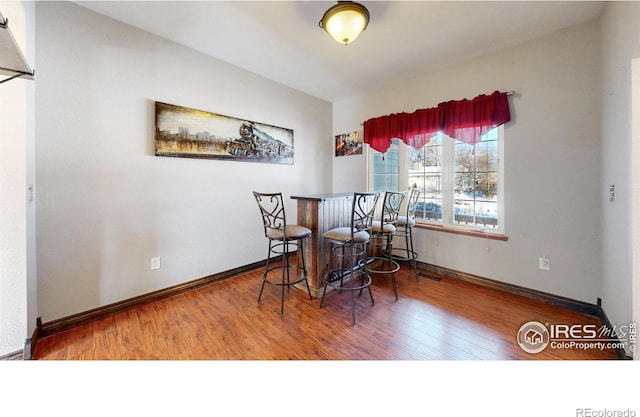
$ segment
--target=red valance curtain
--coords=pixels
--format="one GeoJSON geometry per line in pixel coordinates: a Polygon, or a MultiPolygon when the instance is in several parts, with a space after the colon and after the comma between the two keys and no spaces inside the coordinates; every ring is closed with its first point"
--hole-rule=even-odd
{"type": "Polygon", "coordinates": [[[507,94],[496,91],[490,95],[480,95],[471,100],[465,99],[440,103],[437,107],[417,110],[412,113],[397,113],[370,119],[363,123],[363,141],[379,152],[385,153],[391,145],[392,139],[397,138],[402,140],[408,145],[418,149],[425,145],[433,135],[439,132],[445,133],[449,136],[470,144],[478,142],[484,133],[511,120],[507,94]]]}

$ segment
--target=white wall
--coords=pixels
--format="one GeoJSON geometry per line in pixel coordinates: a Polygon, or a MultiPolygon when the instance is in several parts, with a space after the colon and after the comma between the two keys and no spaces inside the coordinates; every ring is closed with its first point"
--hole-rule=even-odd
{"type": "Polygon", "coordinates": [[[267,256],[261,221],[251,190],[284,192],[289,216],[295,222],[296,206],[290,195],[331,192],[332,124],[331,104],[288,88],[69,3],[38,2],[37,7],[38,83],[36,92],[38,277],[40,313],[44,322],[259,261],[267,256]],[[285,165],[159,157],[153,155],[153,101],[160,101],[294,129],[295,165],[285,165]],[[150,258],[162,257],[162,269],[150,271],[150,258]]]}
{"type": "Polygon", "coordinates": [[[601,188],[606,191],[611,184],[615,185],[615,202],[610,202],[607,198],[603,199],[603,221],[602,228],[604,257],[603,286],[603,306],[611,322],[627,326],[632,319],[632,299],[640,296],[637,292],[632,292],[632,223],[631,218],[632,192],[638,193],[637,183],[633,187],[632,176],[632,120],[631,116],[632,88],[631,76],[632,62],[640,37],[640,2],[612,2],[607,7],[602,22],[603,68],[603,125],[602,134],[603,174],[601,188]]]}
{"type": "MultiPolygon", "coordinates": [[[[36,81],[27,83],[27,131],[26,154],[26,180],[27,186],[32,188],[33,192],[32,198],[27,200],[27,223],[26,227],[27,253],[27,337],[31,337],[35,331],[37,318],[39,314],[37,291],[38,286],[37,279],[37,252],[36,229],[36,200],[35,196],[36,174],[35,154],[36,150],[35,127],[35,91],[36,81]]],[[[36,19],[35,2],[27,1],[22,2],[26,12],[27,20],[26,30],[27,42],[24,52],[27,60],[34,72],[37,65],[35,57],[36,53],[35,43],[36,19]]]]}
{"type": "MultiPolygon", "coordinates": [[[[334,134],[354,128],[367,119],[380,115],[434,106],[443,101],[473,97],[496,90],[517,92],[510,98],[512,121],[505,127],[505,227],[509,240],[504,242],[417,229],[415,237],[420,261],[595,304],[602,295],[602,231],[600,227],[603,195],[600,176],[600,49],[598,20],[557,32],[530,42],[438,71],[361,96],[334,103],[334,134]],[[549,255],[551,262],[551,271],[538,270],[538,256],[549,255]]],[[[334,188],[360,188],[366,171],[365,158],[350,157],[354,166],[348,166],[346,157],[334,160],[334,188]]]]}
{"type": "MultiPolygon", "coordinates": [[[[26,338],[29,337],[35,326],[35,319],[29,320],[35,313],[35,286],[30,286],[33,282],[28,279],[28,265],[29,261],[27,235],[33,224],[33,213],[26,200],[27,169],[27,161],[32,148],[33,121],[32,117],[33,81],[22,79],[15,79],[0,84],[0,126],[2,130],[0,137],[0,315],[0,355],[11,353],[22,349],[26,338]]],[[[9,27],[18,45],[30,64],[33,65],[33,31],[34,24],[32,4],[17,2],[4,2],[0,3],[0,11],[5,18],[9,20],[9,27]]]]}
{"type": "MultiPolygon", "coordinates": [[[[632,320],[636,323],[640,323],[640,216],[640,192],[636,191],[640,188],[640,43],[633,58],[632,71],[632,178],[631,182],[632,186],[632,210],[631,214],[632,220],[632,279],[633,283],[632,298],[632,320]]],[[[634,359],[640,358],[638,351],[634,352],[634,359]]]]}

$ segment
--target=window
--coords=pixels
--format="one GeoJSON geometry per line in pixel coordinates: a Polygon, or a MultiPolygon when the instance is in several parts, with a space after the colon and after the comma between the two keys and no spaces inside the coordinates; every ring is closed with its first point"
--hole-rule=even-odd
{"type": "Polygon", "coordinates": [[[393,144],[384,155],[371,149],[370,188],[377,191],[417,188],[422,192],[416,213],[416,218],[419,222],[459,228],[480,229],[497,232],[503,232],[503,180],[502,147],[503,127],[498,127],[488,132],[474,145],[455,140],[441,133],[435,134],[423,148],[417,149],[408,146],[398,139],[394,139],[393,144]]]}
{"type": "Polygon", "coordinates": [[[399,179],[399,162],[398,160],[399,154],[398,150],[400,141],[398,139],[394,139],[393,144],[385,154],[373,150],[373,159],[373,182],[373,191],[378,191],[382,192],[386,190],[395,191],[399,191],[398,177],[399,179]]]}

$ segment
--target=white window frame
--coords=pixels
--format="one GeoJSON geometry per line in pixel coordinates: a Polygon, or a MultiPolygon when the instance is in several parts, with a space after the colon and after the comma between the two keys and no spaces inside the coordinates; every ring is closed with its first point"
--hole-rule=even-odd
{"type": "MultiPolygon", "coordinates": [[[[422,219],[416,219],[417,224],[431,225],[453,230],[470,231],[475,231],[486,233],[505,234],[505,204],[504,191],[505,187],[504,170],[504,126],[497,127],[498,165],[497,179],[498,185],[497,201],[499,214],[496,227],[477,225],[469,225],[454,223],[454,139],[443,140],[443,153],[442,180],[442,221],[422,219]]],[[[407,152],[407,145],[399,139],[394,139],[398,145],[398,186],[401,191],[409,188],[407,152]]],[[[367,161],[367,190],[373,190],[373,164],[375,151],[368,146],[367,161]]]]}

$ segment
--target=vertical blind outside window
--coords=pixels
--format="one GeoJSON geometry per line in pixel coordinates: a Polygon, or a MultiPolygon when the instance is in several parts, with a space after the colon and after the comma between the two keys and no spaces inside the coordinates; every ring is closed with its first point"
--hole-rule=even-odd
{"type": "Polygon", "coordinates": [[[385,192],[386,190],[399,191],[399,163],[398,140],[394,139],[392,144],[386,154],[375,152],[373,154],[373,187],[372,185],[373,191],[385,192]]]}

